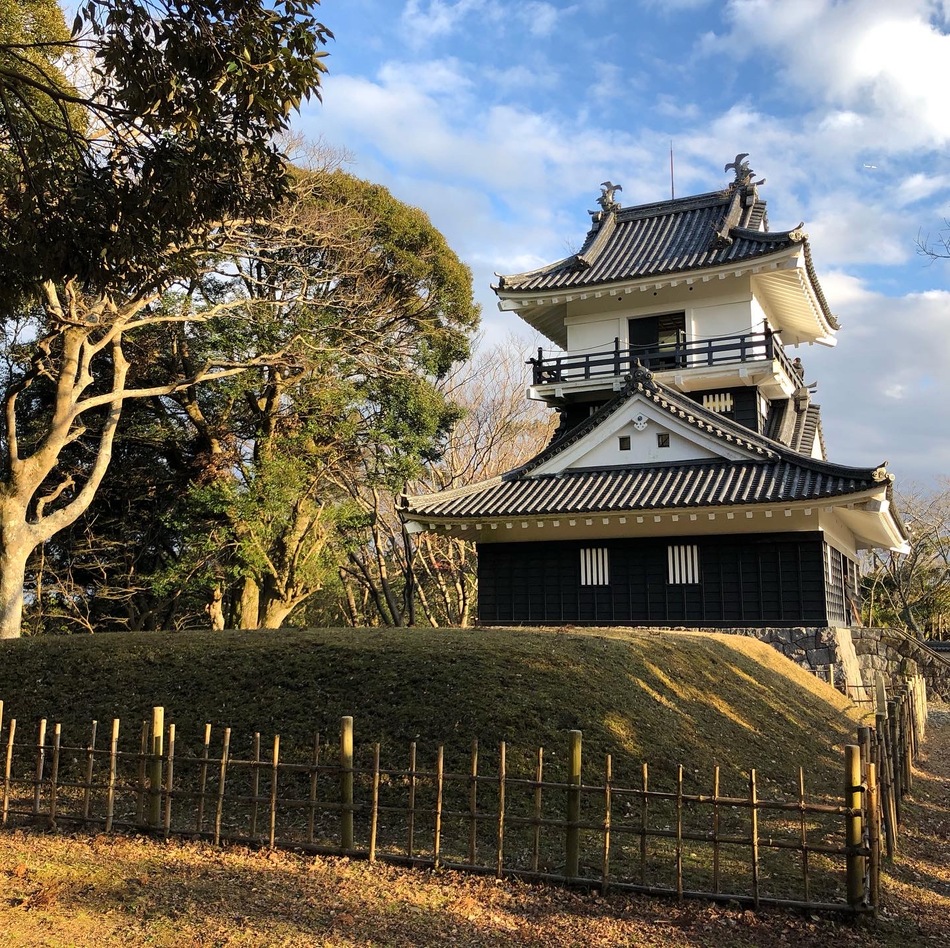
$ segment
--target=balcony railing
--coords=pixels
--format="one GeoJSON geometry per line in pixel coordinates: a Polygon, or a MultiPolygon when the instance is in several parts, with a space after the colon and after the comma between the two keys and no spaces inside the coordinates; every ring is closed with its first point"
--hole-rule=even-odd
{"type": "Polygon", "coordinates": [[[612,377],[621,377],[631,373],[637,362],[653,371],[733,365],[756,361],[777,360],[790,380],[797,384],[802,376],[785,353],[783,348],[772,332],[752,332],[699,340],[681,340],[657,345],[621,347],[619,338],[615,338],[613,348],[589,353],[570,353],[548,356],[539,348],[537,357],[527,360],[533,368],[533,384],[537,386],[612,377]]]}

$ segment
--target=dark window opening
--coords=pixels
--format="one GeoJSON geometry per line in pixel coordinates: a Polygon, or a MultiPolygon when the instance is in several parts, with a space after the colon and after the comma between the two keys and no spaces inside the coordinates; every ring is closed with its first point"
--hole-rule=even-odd
{"type": "Polygon", "coordinates": [[[686,366],[686,356],[683,350],[686,340],[684,312],[673,313],[629,319],[628,332],[632,360],[638,358],[649,368],[671,368],[686,366]]]}

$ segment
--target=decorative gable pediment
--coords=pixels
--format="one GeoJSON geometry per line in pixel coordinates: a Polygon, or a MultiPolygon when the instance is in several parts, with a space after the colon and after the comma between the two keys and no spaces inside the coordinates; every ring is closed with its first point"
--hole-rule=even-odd
{"type": "Polygon", "coordinates": [[[569,470],[652,464],[669,464],[696,461],[725,460],[747,460],[755,456],[750,452],[739,449],[651,401],[641,393],[636,393],[600,424],[531,472],[536,475],[560,473],[569,470]]]}

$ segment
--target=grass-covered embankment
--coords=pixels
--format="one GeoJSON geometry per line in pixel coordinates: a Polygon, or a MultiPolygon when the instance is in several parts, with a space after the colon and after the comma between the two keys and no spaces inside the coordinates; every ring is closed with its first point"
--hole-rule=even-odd
{"type": "Polygon", "coordinates": [[[837,792],[841,782],[841,744],[853,742],[858,716],[845,698],[754,639],[713,634],[626,630],[559,631],[489,630],[335,630],[117,635],[30,639],[0,643],[0,699],[25,728],[42,716],[63,723],[65,744],[82,744],[92,718],[106,723],[116,716],[134,730],[156,704],[165,706],[183,744],[196,742],[205,722],[232,727],[235,741],[246,743],[252,733],[281,734],[282,746],[310,746],[315,729],[330,737],[337,733],[340,715],[354,715],[358,745],[381,740],[384,757],[403,758],[409,741],[417,740],[421,754],[444,742],[449,760],[461,761],[475,736],[484,748],[509,741],[511,762],[525,761],[541,745],[554,764],[563,757],[570,728],[584,732],[585,767],[601,767],[605,753],[613,754],[616,780],[638,781],[640,761],[649,760],[653,773],[670,775],[678,762],[704,784],[716,763],[728,781],[756,766],[766,783],[796,789],[799,765],[807,768],[809,790],[837,792]]]}

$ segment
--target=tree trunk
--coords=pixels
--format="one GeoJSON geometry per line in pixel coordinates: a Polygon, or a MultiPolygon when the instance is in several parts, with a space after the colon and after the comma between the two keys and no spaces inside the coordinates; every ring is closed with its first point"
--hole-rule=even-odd
{"type": "Polygon", "coordinates": [[[223,607],[223,594],[220,585],[216,585],[212,592],[211,601],[209,602],[208,609],[212,630],[217,631],[222,631],[225,627],[225,623],[223,607]]]}
{"type": "Polygon", "coordinates": [[[240,605],[239,628],[244,629],[256,629],[260,627],[259,619],[260,603],[260,590],[256,581],[251,577],[245,577],[241,596],[240,605]]]}
{"type": "MultiPolygon", "coordinates": [[[[25,575],[27,560],[35,545],[22,532],[0,528],[0,639],[12,639],[20,637],[24,598],[25,575]]],[[[6,509],[0,508],[4,521],[8,524],[6,509]]]]}
{"type": "Polygon", "coordinates": [[[288,603],[278,599],[269,599],[262,612],[260,627],[263,629],[280,629],[288,616],[299,603],[295,600],[288,603]]]}

